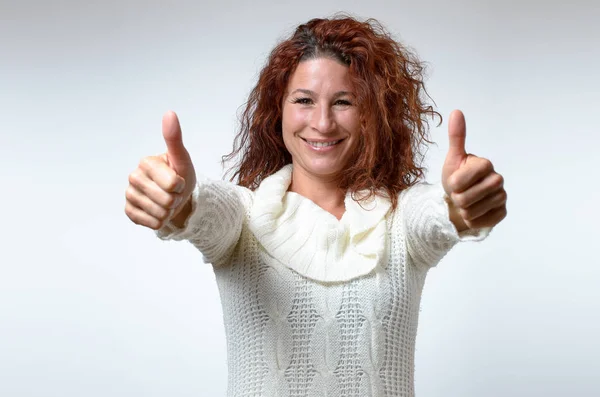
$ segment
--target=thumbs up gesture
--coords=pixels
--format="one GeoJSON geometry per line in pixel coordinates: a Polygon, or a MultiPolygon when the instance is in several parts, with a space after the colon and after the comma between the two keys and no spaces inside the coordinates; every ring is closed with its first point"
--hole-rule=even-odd
{"type": "Polygon", "coordinates": [[[183,144],[181,128],[177,116],[174,112],[167,112],[162,118],[162,132],[168,151],[158,156],[151,156],[143,158],[136,169],[129,176],[129,185],[126,191],[126,215],[135,223],[156,230],[160,229],[166,222],[172,219],[179,227],[187,218],[191,210],[190,198],[196,183],[196,177],[195,170],[188,152],[183,144]]]}
{"type": "Polygon", "coordinates": [[[447,195],[451,219],[459,231],[469,228],[475,229],[494,226],[504,219],[507,213],[506,206],[507,194],[503,187],[504,181],[503,177],[494,171],[493,164],[487,159],[468,154],[465,149],[466,131],[466,125],[463,113],[456,109],[450,116],[448,131],[449,139],[449,149],[442,170],[442,185],[447,195]]]}

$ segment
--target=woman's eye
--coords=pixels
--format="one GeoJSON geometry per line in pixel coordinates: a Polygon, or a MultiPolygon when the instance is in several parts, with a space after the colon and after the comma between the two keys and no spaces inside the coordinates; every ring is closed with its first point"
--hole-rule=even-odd
{"type": "Polygon", "coordinates": [[[294,103],[302,104],[307,105],[312,103],[312,100],[309,98],[296,98],[294,101],[294,103]]]}
{"type": "MultiPolygon", "coordinates": [[[[314,103],[312,99],[307,97],[304,97],[300,98],[295,98],[292,103],[306,105],[310,105],[314,103]]],[[[352,106],[352,104],[349,100],[343,99],[339,99],[341,100],[336,100],[333,105],[340,106],[352,106]]]]}
{"type": "Polygon", "coordinates": [[[339,100],[335,102],[336,105],[349,106],[353,105],[352,104],[350,101],[346,100],[339,100]]]}

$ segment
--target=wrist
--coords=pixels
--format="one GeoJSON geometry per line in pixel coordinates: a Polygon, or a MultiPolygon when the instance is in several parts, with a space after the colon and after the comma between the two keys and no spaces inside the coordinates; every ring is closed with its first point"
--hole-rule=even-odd
{"type": "Polygon", "coordinates": [[[444,194],[444,199],[448,206],[449,214],[449,218],[456,228],[459,233],[465,230],[469,229],[469,227],[464,221],[464,220],[460,214],[459,210],[454,204],[452,200],[448,194],[444,194]]]}
{"type": "Polygon", "coordinates": [[[179,228],[183,228],[192,211],[192,195],[190,195],[184,204],[183,203],[175,213],[170,222],[175,226],[179,228]]]}

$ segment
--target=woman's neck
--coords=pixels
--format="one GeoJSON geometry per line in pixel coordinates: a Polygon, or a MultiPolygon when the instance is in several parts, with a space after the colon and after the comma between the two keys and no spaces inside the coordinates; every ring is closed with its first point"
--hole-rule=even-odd
{"type": "Polygon", "coordinates": [[[331,179],[321,178],[307,173],[295,166],[292,172],[292,180],[290,185],[288,191],[294,192],[303,196],[309,199],[322,208],[333,215],[339,220],[345,212],[345,206],[344,201],[346,192],[339,188],[336,179],[331,179]]]}

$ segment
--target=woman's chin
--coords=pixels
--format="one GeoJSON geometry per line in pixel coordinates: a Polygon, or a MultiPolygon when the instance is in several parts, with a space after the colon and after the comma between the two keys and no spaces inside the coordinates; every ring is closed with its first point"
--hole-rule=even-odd
{"type": "Polygon", "coordinates": [[[316,163],[306,164],[306,166],[302,167],[308,173],[315,176],[320,177],[331,177],[339,174],[343,170],[343,166],[335,161],[335,163],[329,162],[326,163],[322,162],[318,162],[316,163]]]}

